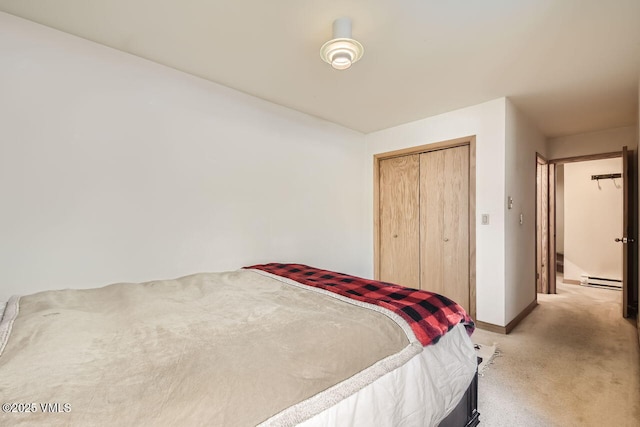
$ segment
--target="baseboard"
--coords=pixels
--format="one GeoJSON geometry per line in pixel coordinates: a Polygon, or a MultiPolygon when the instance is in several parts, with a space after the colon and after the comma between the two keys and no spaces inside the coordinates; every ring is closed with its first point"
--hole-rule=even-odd
{"type": "Polygon", "coordinates": [[[567,279],[563,279],[563,283],[567,284],[580,285],[581,282],[579,280],[567,279]]]}
{"type": "Polygon", "coordinates": [[[502,334],[506,334],[506,327],[493,324],[481,321],[475,321],[476,326],[480,329],[486,330],[492,332],[502,334]]]}
{"type": "Polygon", "coordinates": [[[528,306],[506,326],[506,332],[507,334],[511,332],[519,323],[533,311],[536,307],[538,305],[537,300],[535,300],[528,306]]]}
{"type": "Polygon", "coordinates": [[[535,300],[528,306],[510,322],[505,326],[500,326],[485,322],[479,321],[475,322],[476,326],[481,329],[496,333],[505,334],[509,333],[527,316],[533,311],[537,305],[537,300],[535,300]]]}

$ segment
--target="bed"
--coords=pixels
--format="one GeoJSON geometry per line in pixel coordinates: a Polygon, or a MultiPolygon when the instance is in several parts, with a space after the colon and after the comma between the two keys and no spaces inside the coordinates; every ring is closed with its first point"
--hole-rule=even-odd
{"type": "Polygon", "coordinates": [[[213,426],[388,426],[472,426],[478,424],[476,356],[470,337],[474,323],[459,305],[442,296],[298,264],[271,264],[255,265],[231,272],[197,274],[173,280],[161,280],[137,284],[121,283],[94,289],[48,291],[9,300],[0,321],[0,425],[29,426],[213,426]]]}

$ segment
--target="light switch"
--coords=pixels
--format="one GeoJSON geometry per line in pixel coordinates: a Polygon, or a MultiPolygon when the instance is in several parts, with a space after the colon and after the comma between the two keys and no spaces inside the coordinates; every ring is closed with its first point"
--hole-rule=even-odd
{"type": "Polygon", "coordinates": [[[481,217],[481,224],[484,225],[488,225],[490,221],[490,217],[489,214],[482,214],[481,217]]]}

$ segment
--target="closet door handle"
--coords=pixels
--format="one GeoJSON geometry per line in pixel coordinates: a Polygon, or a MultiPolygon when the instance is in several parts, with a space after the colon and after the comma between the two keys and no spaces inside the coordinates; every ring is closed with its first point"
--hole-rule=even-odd
{"type": "Polygon", "coordinates": [[[448,238],[444,238],[444,241],[447,242],[450,240],[448,238]]]}

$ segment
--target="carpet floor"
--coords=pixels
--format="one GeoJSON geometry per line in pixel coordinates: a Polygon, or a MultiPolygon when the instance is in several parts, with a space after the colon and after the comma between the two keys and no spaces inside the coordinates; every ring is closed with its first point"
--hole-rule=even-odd
{"type": "Polygon", "coordinates": [[[496,343],[499,354],[485,370],[479,380],[479,408],[481,425],[489,427],[516,426],[599,426],[640,427],[640,355],[637,331],[632,320],[621,318],[621,291],[564,284],[559,280],[557,286],[558,293],[554,295],[538,295],[538,306],[508,336],[477,329],[472,338],[477,343],[492,345],[496,343]]]}

